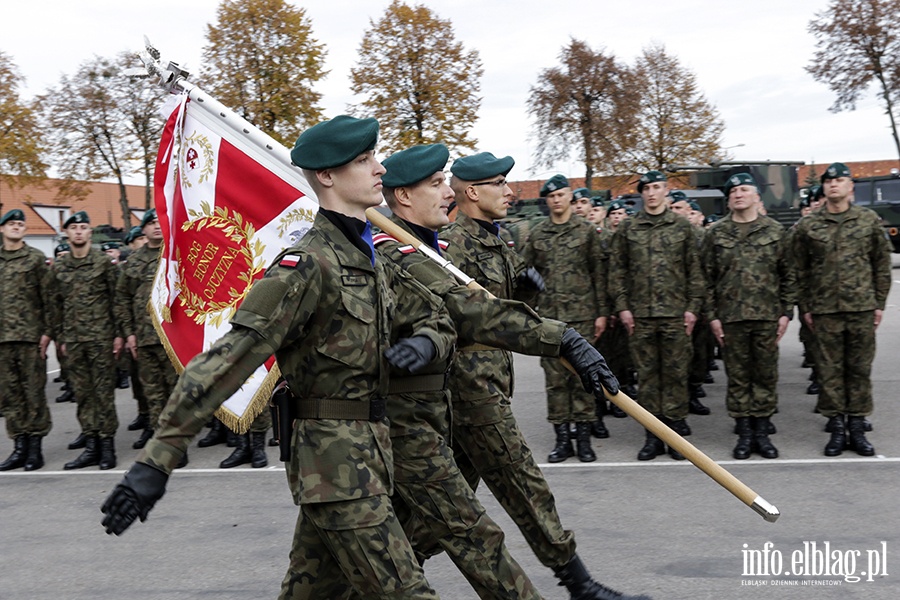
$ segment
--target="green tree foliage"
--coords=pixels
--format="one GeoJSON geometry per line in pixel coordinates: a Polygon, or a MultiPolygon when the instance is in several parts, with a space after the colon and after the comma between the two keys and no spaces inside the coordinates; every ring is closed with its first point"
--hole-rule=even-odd
{"type": "Polygon", "coordinates": [[[130,81],[121,74],[121,66],[112,60],[95,56],[92,60],[84,62],[73,76],[62,75],[58,86],[47,91],[41,98],[45,126],[49,132],[52,161],[64,181],[60,189],[60,196],[83,196],[87,191],[78,181],[94,181],[110,178],[116,178],[120,194],[119,200],[124,227],[129,227],[131,222],[124,178],[134,172],[134,161],[143,155],[138,139],[129,130],[127,106],[122,104],[123,89],[144,84],[130,81]]]}
{"type": "Polygon", "coordinates": [[[633,126],[636,104],[626,87],[628,83],[628,67],[617,61],[612,53],[592,50],[585,42],[573,39],[559,54],[560,65],[542,71],[535,86],[531,87],[527,110],[534,120],[533,136],[537,142],[535,154],[536,166],[552,167],[555,163],[576,154],[585,167],[585,187],[592,188],[592,178],[595,173],[610,174],[618,165],[617,157],[633,126]]]}
{"type": "Polygon", "coordinates": [[[444,143],[455,153],[475,149],[477,141],[469,136],[480,106],[480,77],[484,71],[477,50],[467,50],[457,41],[450,21],[441,19],[430,9],[422,5],[410,6],[398,0],[394,0],[377,23],[370,20],[371,27],[361,43],[357,65],[351,70],[352,92],[366,96],[365,100],[354,108],[354,114],[376,117],[380,121],[382,148],[388,153],[419,144],[444,143]]]}
{"type": "Polygon", "coordinates": [[[0,180],[12,186],[28,183],[45,178],[47,165],[42,161],[43,145],[43,134],[40,124],[38,110],[31,104],[20,99],[19,88],[25,81],[10,56],[0,51],[0,180]]]}
{"type": "Polygon", "coordinates": [[[217,11],[217,24],[207,25],[207,42],[202,55],[204,63],[198,83],[214,97],[278,141],[291,145],[303,129],[323,119],[319,104],[322,95],[314,91],[313,86],[328,73],[323,70],[325,54],[324,46],[313,37],[311,23],[303,8],[297,8],[282,0],[223,0],[217,11]]]}
{"type": "Polygon", "coordinates": [[[700,89],[694,74],[680,64],[677,58],[667,53],[663,46],[654,44],[645,48],[631,71],[631,92],[638,96],[638,111],[631,139],[622,149],[621,167],[640,174],[653,169],[662,170],[669,165],[707,163],[722,154],[721,138],[725,127],[714,105],[708,102],[700,89]]]}
{"type": "Polygon", "coordinates": [[[900,139],[898,135],[896,119],[896,104],[900,98],[900,0],[832,0],[825,11],[817,13],[807,28],[816,39],[816,51],[806,71],[818,81],[827,85],[837,96],[830,110],[836,112],[855,109],[858,100],[873,82],[877,82],[877,92],[888,116],[895,145],[900,157],[900,139]]]}

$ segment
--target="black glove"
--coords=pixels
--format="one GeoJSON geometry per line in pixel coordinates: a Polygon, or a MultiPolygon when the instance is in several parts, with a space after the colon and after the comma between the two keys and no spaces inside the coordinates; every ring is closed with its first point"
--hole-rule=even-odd
{"type": "Polygon", "coordinates": [[[518,285],[523,287],[541,292],[545,290],[544,280],[538,271],[533,267],[528,267],[518,276],[517,281],[518,285]]]}
{"type": "Polygon", "coordinates": [[[385,357],[391,365],[398,369],[405,369],[414,374],[430,363],[436,355],[436,349],[432,341],[424,336],[413,336],[413,337],[401,339],[385,351],[385,357]]]}
{"type": "Polygon", "coordinates": [[[598,399],[605,399],[602,388],[606,388],[613,395],[619,392],[619,382],[608,366],[604,358],[597,349],[572,328],[567,328],[563,335],[560,350],[560,356],[568,361],[572,365],[582,381],[585,390],[594,393],[598,399]]]}
{"type": "Polygon", "coordinates": [[[149,511],[164,494],[168,475],[161,471],[146,464],[137,462],[133,464],[122,480],[108,496],[101,508],[101,512],[106,515],[102,520],[102,524],[105,528],[107,534],[121,535],[138,516],[142,522],[146,520],[149,511]]]}

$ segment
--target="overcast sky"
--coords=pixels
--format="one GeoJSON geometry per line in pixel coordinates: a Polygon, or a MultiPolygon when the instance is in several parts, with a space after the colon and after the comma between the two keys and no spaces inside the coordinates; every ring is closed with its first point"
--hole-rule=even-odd
{"type": "MultiPolygon", "coordinates": [[[[595,50],[604,47],[629,64],[651,42],[661,43],[696,75],[699,85],[725,122],[724,144],[737,160],[783,160],[825,163],[896,158],[888,120],[875,98],[874,87],[854,112],[830,113],[834,94],[803,71],[814,53],[814,40],[806,28],[815,13],[826,9],[827,0],[758,0],[752,3],[703,0],[613,2],[608,0],[421,0],[442,18],[452,20],[457,39],[480,53],[484,68],[480,117],[473,132],[481,150],[515,157],[516,165],[509,179],[545,179],[557,171],[576,178],[585,172],[576,160],[532,172],[534,143],[529,137],[532,127],[526,111],[526,99],[541,70],[557,65],[560,50],[574,37],[588,42],[595,50]]],[[[198,73],[207,24],[215,21],[218,0],[29,0],[4,3],[0,20],[0,49],[11,56],[27,80],[25,96],[43,92],[94,55],[111,57],[123,50],[141,50],[144,33],[166,58],[198,73]]],[[[328,77],[318,85],[327,117],[345,112],[348,104],[358,101],[349,91],[349,77],[364,31],[382,15],[390,0],[315,0],[293,3],[306,9],[315,37],[326,46],[328,77]]]]}

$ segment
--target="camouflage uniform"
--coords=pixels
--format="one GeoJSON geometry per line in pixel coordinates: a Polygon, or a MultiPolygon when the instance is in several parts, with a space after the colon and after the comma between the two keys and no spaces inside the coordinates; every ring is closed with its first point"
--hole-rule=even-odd
{"type": "Polygon", "coordinates": [[[639,403],[655,416],[674,421],[684,420],[688,413],[687,380],[691,354],[691,338],[685,334],[684,312],[700,315],[705,293],[705,283],[692,226],[687,221],[667,208],[662,214],[653,216],[641,210],[636,216],[621,223],[613,237],[609,279],[610,296],[614,299],[614,312],[631,311],[634,317],[635,325],[630,347],[640,386],[639,403]]]}
{"type": "Polygon", "coordinates": [[[115,313],[122,327],[123,337],[135,335],[138,349],[137,361],[140,385],[147,400],[148,430],[156,426],[161,411],[173,390],[178,376],[155,329],[148,307],[158,264],[160,249],[146,245],[131,254],[122,269],[117,283],[115,313]]]}
{"type": "MultiPolygon", "coordinates": [[[[555,500],[516,422],[511,406],[513,391],[513,357],[509,351],[477,348],[462,348],[455,358],[449,385],[453,402],[453,447],[457,463],[472,488],[482,479],[519,528],[535,554],[545,566],[557,569],[568,563],[575,556],[576,546],[573,532],[563,529],[555,504],[555,500]]],[[[498,298],[516,297],[515,281],[526,265],[499,237],[490,233],[465,213],[459,213],[455,222],[443,234],[449,243],[447,254],[454,264],[498,298]]],[[[589,235],[597,236],[592,227],[589,235]]]]}
{"type": "Polygon", "coordinates": [[[812,313],[818,349],[816,366],[821,386],[818,409],[826,417],[841,415],[860,417],[871,415],[873,408],[871,366],[875,352],[874,309],[884,309],[891,282],[890,245],[877,213],[852,204],[846,212],[831,214],[824,208],[799,220],[793,238],[793,253],[797,268],[798,296],[801,314],[812,313]]]}
{"type": "MultiPolygon", "coordinates": [[[[446,377],[450,360],[433,363],[415,376],[392,374],[387,406],[394,456],[395,496],[392,502],[421,562],[440,549],[445,550],[481,598],[540,598],[538,592],[505,547],[503,531],[487,514],[459,469],[450,448],[450,396],[446,389],[446,377]]],[[[528,306],[517,302],[490,300],[484,292],[460,285],[431,259],[383,234],[374,237],[378,252],[411,273],[434,293],[443,298],[456,325],[460,345],[470,345],[475,342],[532,354],[557,354],[565,324],[540,319],[528,306]]],[[[415,235],[414,229],[395,215],[391,220],[415,235]]],[[[467,218],[460,212],[458,219],[467,218]]]]}
{"type": "MultiPolygon", "coordinates": [[[[704,382],[709,371],[709,362],[710,356],[709,352],[711,333],[704,305],[697,317],[697,321],[691,335],[692,356],[688,376],[688,382],[690,394],[696,394],[699,388],[704,382]]],[[[707,232],[703,228],[692,226],[698,253],[700,251],[707,232]]]]}
{"type": "Polygon", "coordinates": [[[703,261],[709,283],[708,319],[721,321],[725,336],[723,356],[728,382],[726,404],[730,417],[770,417],[777,407],[778,358],[777,330],[779,317],[790,316],[795,300],[795,281],[788,254],[787,237],[783,227],[772,219],[761,215],[751,223],[737,223],[728,215],[710,227],[706,234],[702,250],[703,261]]]}
{"type": "Polygon", "coordinates": [[[0,396],[3,402],[7,433],[12,440],[22,435],[41,438],[47,435],[51,428],[51,418],[46,399],[46,360],[41,358],[39,343],[43,334],[53,338],[51,311],[48,301],[49,273],[45,256],[38,250],[27,245],[17,250],[7,251],[0,246],[0,396]]]}
{"type": "MultiPolygon", "coordinates": [[[[523,263],[535,267],[544,279],[545,290],[538,296],[538,311],[542,316],[564,321],[588,340],[593,340],[595,319],[608,313],[603,251],[594,225],[581,217],[573,214],[566,223],[556,224],[548,219],[535,226],[522,253],[523,263]]],[[[545,373],[548,408],[548,421],[554,424],[594,422],[597,418],[594,395],[585,391],[577,377],[565,369],[560,361],[545,358],[540,361],[545,373]]],[[[500,273],[483,272],[484,277],[499,282],[500,273]]],[[[481,267],[481,263],[476,259],[471,262],[481,267]]]]}
{"type": "Polygon", "coordinates": [[[282,585],[280,598],[338,598],[352,587],[364,597],[437,598],[437,594],[430,588],[391,507],[393,464],[388,423],[379,408],[388,388],[387,363],[383,356],[390,343],[392,328],[408,328],[434,342],[437,360],[447,359],[456,335],[440,301],[392,264],[370,261],[320,209],[312,229],[293,247],[285,251],[249,293],[232,320],[232,330],[188,364],[173,395],[163,411],[158,430],[137,460],[170,474],[191,441],[217,409],[272,353],[298,402],[299,417],[294,423],[291,459],[286,468],[292,495],[300,507],[287,574],[282,585]]]}
{"type": "MultiPolygon", "coordinates": [[[[608,361],[609,366],[621,383],[632,384],[632,373],[634,368],[629,347],[629,338],[626,328],[613,312],[607,322],[607,326],[597,343],[598,349],[608,361]]],[[[604,271],[608,273],[609,269],[613,231],[604,228],[600,233],[600,242],[603,253],[604,271]]],[[[608,295],[608,286],[607,288],[607,305],[610,313],[613,304],[608,295]]]]}
{"type": "Polygon", "coordinates": [[[113,339],[121,335],[119,325],[113,313],[116,283],[118,272],[117,268],[104,253],[91,249],[85,258],[78,259],[69,253],[53,265],[52,306],[59,308],[55,312],[57,320],[54,328],[58,333],[57,343],[65,344],[70,378],[78,404],[77,415],[84,434],[102,439],[113,438],[119,425],[114,404],[115,383],[115,359],[113,353],[113,339]]]}

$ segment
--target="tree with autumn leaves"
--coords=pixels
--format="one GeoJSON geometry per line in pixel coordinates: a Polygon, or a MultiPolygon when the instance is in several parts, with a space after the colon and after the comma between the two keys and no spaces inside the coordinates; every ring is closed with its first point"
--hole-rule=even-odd
{"type": "MultiPolygon", "coordinates": [[[[24,101],[20,96],[19,89],[25,80],[11,57],[0,50],[0,180],[12,187],[29,183],[45,178],[47,166],[41,158],[44,151],[42,130],[39,111],[33,102],[24,101]]],[[[0,209],[2,209],[2,199],[0,199],[0,209]]]]}

